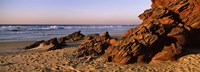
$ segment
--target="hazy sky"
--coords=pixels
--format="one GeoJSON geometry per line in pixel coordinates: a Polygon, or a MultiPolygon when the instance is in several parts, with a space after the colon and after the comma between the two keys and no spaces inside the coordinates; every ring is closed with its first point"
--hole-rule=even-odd
{"type": "Polygon", "coordinates": [[[0,24],[136,24],[140,22],[137,16],[143,12],[146,9],[150,8],[151,3],[150,1],[152,0],[0,0],[0,24]]]}

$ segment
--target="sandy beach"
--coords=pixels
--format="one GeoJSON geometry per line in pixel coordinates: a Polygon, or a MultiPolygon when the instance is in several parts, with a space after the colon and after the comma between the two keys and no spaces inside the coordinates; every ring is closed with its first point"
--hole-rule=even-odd
{"type": "Polygon", "coordinates": [[[200,0],[126,0],[73,0],[19,0],[18,1],[12,0],[0,0],[0,72],[200,72],[200,0]]]}
{"type": "MultiPolygon", "coordinates": [[[[186,55],[180,58],[176,61],[168,61],[164,62],[160,61],[154,61],[149,64],[141,64],[137,63],[124,65],[117,64],[104,62],[102,58],[97,56],[90,56],[77,58],[73,55],[73,51],[77,49],[75,48],[82,43],[86,42],[84,41],[67,42],[68,46],[62,49],[54,50],[50,51],[40,50],[25,50],[22,48],[32,43],[34,43],[34,41],[20,41],[18,42],[0,42],[0,72],[51,72],[58,72],[62,71],[67,72],[83,72],[87,71],[94,72],[141,72],[199,72],[200,70],[200,56],[199,51],[194,49],[190,49],[190,51],[195,54],[192,54],[186,55]]],[[[115,34],[111,35],[115,37],[120,37],[120,35],[115,34]]]]}

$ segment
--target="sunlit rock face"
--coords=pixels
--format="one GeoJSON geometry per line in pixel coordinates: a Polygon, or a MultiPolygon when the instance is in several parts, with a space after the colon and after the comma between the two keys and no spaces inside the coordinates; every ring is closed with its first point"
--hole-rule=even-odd
{"type": "Polygon", "coordinates": [[[97,36],[89,41],[86,42],[77,47],[77,50],[74,52],[77,57],[90,56],[95,56],[104,54],[106,49],[111,45],[110,40],[112,40],[112,39],[109,34],[110,33],[106,32],[104,33],[99,36],[97,36]]]}
{"type": "Polygon", "coordinates": [[[155,60],[160,60],[164,61],[171,60],[178,55],[182,55],[182,50],[187,47],[198,47],[197,43],[198,44],[200,40],[200,29],[199,31],[200,25],[200,0],[152,0],[152,8],[145,11],[144,12],[143,14],[139,15],[139,18],[144,21],[139,26],[134,29],[132,29],[128,30],[123,38],[118,41],[118,44],[113,45],[109,47],[104,55],[105,60],[109,62],[114,62],[123,64],[135,62],[143,63],[144,62],[149,62],[155,60]]]}
{"type": "MultiPolygon", "coordinates": [[[[104,51],[103,52],[103,58],[104,58],[106,62],[113,62],[121,64],[134,63],[136,62],[141,63],[148,63],[155,60],[159,60],[163,61],[174,60],[174,58],[177,58],[183,55],[183,50],[187,49],[185,48],[190,48],[199,47],[198,44],[200,40],[200,9],[200,0],[150,0],[152,1],[152,5],[151,9],[148,9],[144,11],[145,12],[138,16],[143,21],[140,25],[135,28],[129,29],[122,38],[119,39],[114,41],[114,43],[113,43],[108,46],[99,47],[96,49],[101,50],[106,50],[104,51]]],[[[90,50],[91,50],[89,47],[85,48],[84,52],[90,50]]],[[[89,45],[89,44],[94,42],[88,42],[84,47],[89,45]]],[[[102,53],[100,54],[96,54],[98,55],[102,55],[102,53]]],[[[94,46],[92,49],[95,48],[94,46]]],[[[95,53],[96,51],[93,52],[95,53]]]]}
{"type": "Polygon", "coordinates": [[[161,7],[166,8],[171,11],[172,11],[178,15],[180,20],[181,20],[181,22],[189,27],[190,27],[191,37],[190,36],[189,40],[192,40],[190,44],[190,46],[194,46],[197,47],[200,40],[200,28],[199,30],[200,26],[200,12],[199,14],[200,10],[200,0],[152,0],[153,4],[152,3],[152,8],[154,8],[161,7]]]}

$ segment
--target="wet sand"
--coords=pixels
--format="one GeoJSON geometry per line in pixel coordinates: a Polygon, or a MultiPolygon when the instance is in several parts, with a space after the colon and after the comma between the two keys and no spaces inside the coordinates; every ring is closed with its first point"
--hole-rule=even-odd
{"type": "Polygon", "coordinates": [[[176,61],[164,61],[166,62],[158,61],[154,61],[149,64],[139,64],[137,63],[125,65],[121,65],[113,63],[108,63],[104,62],[102,58],[97,56],[91,57],[92,56],[77,58],[73,55],[73,51],[76,50],[77,46],[84,42],[85,41],[66,42],[69,46],[62,49],[50,51],[38,50],[23,50],[23,46],[24,47],[34,42],[35,41],[21,41],[19,42],[0,42],[0,72],[18,72],[16,71],[25,72],[42,72],[42,71],[46,72],[50,72],[50,71],[54,72],[58,72],[62,71],[67,72],[83,72],[87,71],[96,72],[200,72],[200,52],[199,50],[191,49],[189,50],[196,52],[196,53],[183,56],[176,61]]]}

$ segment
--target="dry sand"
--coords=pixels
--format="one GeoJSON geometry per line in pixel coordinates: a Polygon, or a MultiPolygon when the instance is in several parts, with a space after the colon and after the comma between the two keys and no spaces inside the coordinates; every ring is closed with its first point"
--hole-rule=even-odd
{"type": "Polygon", "coordinates": [[[140,64],[136,63],[134,64],[122,65],[111,63],[105,63],[101,57],[95,56],[97,57],[90,57],[92,56],[77,58],[71,53],[76,49],[76,45],[77,46],[83,42],[84,41],[72,42],[68,43],[69,46],[63,49],[56,50],[52,51],[36,50],[23,50],[22,48],[34,42],[25,42],[21,41],[23,42],[1,42],[0,45],[0,72],[51,72],[58,72],[62,71],[67,72],[83,72],[87,71],[96,72],[102,72],[106,71],[111,72],[200,72],[200,50],[190,49],[190,51],[195,54],[192,54],[186,55],[180,58],[176,61],[168,61],[164,62],[160,61],[154,61],[149,64],[140,64]]]}

